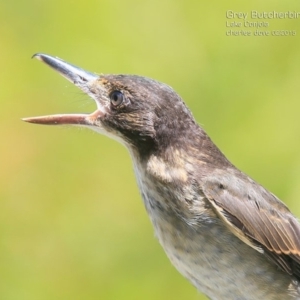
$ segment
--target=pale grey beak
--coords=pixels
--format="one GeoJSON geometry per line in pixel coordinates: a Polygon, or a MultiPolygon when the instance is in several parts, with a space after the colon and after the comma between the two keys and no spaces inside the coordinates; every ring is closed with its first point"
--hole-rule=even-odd
{"type": "Polygon", "coordinates": [[[34,54],[32,58],[36,58],[41,61],[45,63],[56,71],[58,72],[67,79],[76,85],[85,83],[86,82],[90,82],[95,80],[99,77],[98,76],[90,72],[84,70],[76,66],[66,62],[59,58],[44,54],[39,53],[35,54],[34,54]]]}

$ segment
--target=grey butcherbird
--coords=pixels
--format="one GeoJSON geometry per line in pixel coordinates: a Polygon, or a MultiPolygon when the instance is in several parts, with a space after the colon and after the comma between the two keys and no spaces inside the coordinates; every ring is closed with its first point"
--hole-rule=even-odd
{"type": "Polygon", "coordinates": [[[202,292],[212,299],[248,299],[275,300],[300,299],[300,226],[297,220],[283,203],[276,197],[232,165],[214,144],[201,127],[197,124],[188,108],[172,88],[154,80],[139,76],[127,75],[96,75],[83,70],[60,59],[43,54],[36,54],[35,57],[53,68],[95,100],[98,109],[90,114],[66,114],[27,118],[23,120],[32,123],[54,125],[68,124],[84,126],[105,134],[118,140],[127,147],[131,155],[140,191],[157,236],[167,255],[176,268],[202,292]]]}

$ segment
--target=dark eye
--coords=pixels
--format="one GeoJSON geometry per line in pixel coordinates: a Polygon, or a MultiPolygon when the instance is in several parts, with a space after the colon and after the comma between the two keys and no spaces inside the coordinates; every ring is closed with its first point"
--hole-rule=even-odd
{"type": "Polygon", "coordinates": [[[123,103],[124,99],[124,96],[122,92],[118,91],[115,91],[111,92],[109,96],[111,101],[111,104],[114,106],[118,106],[123,103]]]}

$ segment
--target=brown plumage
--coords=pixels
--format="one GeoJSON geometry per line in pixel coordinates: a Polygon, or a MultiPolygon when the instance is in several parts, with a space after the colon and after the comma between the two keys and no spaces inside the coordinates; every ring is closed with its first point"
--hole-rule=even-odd
{"type": "Polygon", "coordinates": [[[168,86],[151,79],[132,75],[94,75],[59,59],[43,54],[34,56],[49,65],[85,92],[96,101],[97,110],[91,114],[73,114],[38,117],[24,119],[28,122],[41,124],[58,125],[66,124],[84,126],[105,134],[116,139],[125,145],[131,154],[138,183],[144,203],[160,243],[175,267],[201,291],[211,299],[264,300],[300,299],[300,224],[286,206],[275,196],[232,165],[195,121],[192,115],[180,97],[168,86]]]}
{"type": "Polygon", "coordinates": [[[299,270],[300,266],[300,228],[299,223],[286,206],[277,197],[266,190],[248,177],[235,170],[219,170],[218,172],[214,172],[204,181],[203,192],[214,208],[219,217],[223,219],[230,231],[246,243],[258,251],[264,253],[271,259],[284,271],[300,280],[300,274],[299,270]]]}

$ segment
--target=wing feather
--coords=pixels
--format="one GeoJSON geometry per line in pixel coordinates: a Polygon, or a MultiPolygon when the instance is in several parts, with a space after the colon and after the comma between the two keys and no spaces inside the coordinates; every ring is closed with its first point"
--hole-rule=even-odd
{"type": "Polygon", "coordinates": [[[274,195],[245,175],[237,170],[231,169],[213,171],[210,175],[202,179],[202,184],[203,193],[210,202],[215,211],[233,233],[248,245],[261,252],[263,252],[287,273],[292,274],[296,276],[300,276],[300,225],[298,221],[284,204],[274,195]]]}

